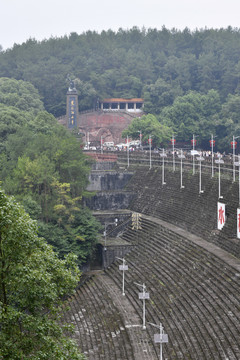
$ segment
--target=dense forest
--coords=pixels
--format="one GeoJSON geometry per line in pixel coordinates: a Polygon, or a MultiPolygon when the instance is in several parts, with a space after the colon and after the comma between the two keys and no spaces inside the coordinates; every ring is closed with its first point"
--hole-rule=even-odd
{"type": "Polygon", "coordinates": [[[22,359],[26,360],[41,359],[82,360],[86,357],[81,355],[77,346],[70,338],[66,336],[66,331],[70,335],[74,329],[68,324],[63,324],[62,313],[65,298],[73,293],[79,279],[80,272],[75,262],[77,255],[69,254],[63,259],[59,259],[57,255],[44,239],[37,236],[37,222],[32,220],[29,216],[13,197],[6,196],[4,192],[0,190],[0,310],[0,359],[6,359],[17,360],[22,359]]]}
{"type": "Polygon", "coordinates": [[[87,261],[94,250],[100,226],[88,209],[82,207],[82,195],[87,196],[86,188],[88,181],[88,176],[91,166],[90,160],[83,154],[80,140],[61,125],[57,121],[53,115],[44,110],[44,106],[36,89],[33,85],[26,81],[4,78],[0,78],[0,172],[1,186],[8,194],[13,195],[21,203],[32,218],[38,221],[39,235],[44,237],[53,247],[62,258],[71,251],[77,255],[79,265],[87,261]]]}
{"type": "Polygon", "coordinates": [[[79,93],[79,105],[80,111],[95,108],[98,99],[109,97],[143,97],[145,101],[145,111],[157,116],[158,120],[171,127],[178,139],[186,141],[193,132],[197,132],[200,141],[209,139],[211,133],[218,136],[218,146],[227,150],[232,134],[239,135],[240,105],[240,29],[231,28],[223,29],[204,29],[191,31],[187,28],[182,31],[175,29],[169,30],[164,27],[160,30],[134,28],[127,30],[120,29],[116,32],[110,30],[99,33],[90,31],[79,35],[75,33],[59,38],[52,38],[39,42],[34,39],[30,39],[21,45],[14,44],[13,48],[0,52],[0,77],[7,77],[30,82],[38,90],[46,110],[56,116],[65,114],[66,95],[67,83],[66,79],[68,74],[77,80],[77,85],[79,93]]]}

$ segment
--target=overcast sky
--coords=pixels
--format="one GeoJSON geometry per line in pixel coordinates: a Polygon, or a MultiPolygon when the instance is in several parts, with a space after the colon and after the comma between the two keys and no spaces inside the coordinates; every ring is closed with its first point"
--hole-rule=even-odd
{"type": "Polygon", "coordinates": [[[120,27],[124,29],[131,29],[133,26],[160,29],[164,26],[169,29],[176,28],[181,30],[187,27],[193,30],[207,27],[216,29],[230,26],[240,28],[240,0],[115,0],[0,0],[0,43],[4,50],[13,46],[14,43],[21,44],[31,37],[40,40],[68,35],[72,32],[76,32],[80,34],[85,31],[92,30],[99,32],[110,29],[117,31],[120,27]]]}

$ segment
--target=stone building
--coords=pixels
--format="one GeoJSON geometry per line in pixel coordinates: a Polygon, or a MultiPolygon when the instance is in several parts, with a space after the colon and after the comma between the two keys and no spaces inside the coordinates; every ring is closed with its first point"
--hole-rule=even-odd
{"type": "Polygon", "coordinates": [[[66,115],[58,118],[58,121],[69,129],[73,129],[76,128],[83,137],[83,141],[86,143],[88,141],[93,145],[97,146],[101,144],[101,138],[103,142],[112,142],[116,144],[123,142],[121,135],[123,130],[126,129],[135,117],[139,117],[143,114],[144,100],[141,98],[126,99],[122,98],[110,98],[100,101],[96,109],[83,112],[78,112],[78,94],[73,82],[72,82],[68,89],[67,96],[66,115]]]}

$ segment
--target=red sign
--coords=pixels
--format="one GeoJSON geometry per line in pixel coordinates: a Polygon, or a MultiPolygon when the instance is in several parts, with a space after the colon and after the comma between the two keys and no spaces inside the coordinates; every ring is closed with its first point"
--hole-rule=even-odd
{"type": "Polygon", "coordinates": [[[237,144],[237,142],[235,141],[233,142],[232,140],[231,144],[231,148],[234,149],[236,148],[237,144]]]}
{"type": "Polygon", "coordinates": [[[222,230],[223,227],[225,223],[225,204],[218,202],[218,210],[217,208],[218,214],[218,230],[222,230]]]}
{"type": "Polygon", "coordinates": [[[215,146],[215,140],[211,140],[209,141],[210,145],[211,146],[215,146]]]}
{"type": "Polygon", "coordinates": [[[151,142],[152,144],[152,139],[150,137],[148,140],[149,145],[151,142]]]}

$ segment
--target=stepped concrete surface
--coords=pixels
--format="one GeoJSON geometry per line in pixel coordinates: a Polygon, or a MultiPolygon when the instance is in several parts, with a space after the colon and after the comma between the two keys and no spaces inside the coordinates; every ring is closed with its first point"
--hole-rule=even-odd
{"type": "Polygon", "coordinates": [[[167,222],[157,218],[143,214],[142,213],[140,217],[148,219],[157,224],[159,224],[172,231],[182,236],[197,245],[205,249],[209,252],[213,254],[218,257],[226,263],[240,272],[240,259],[235,257],[231,254],[215,245],[207,241],[200,237],[172,224],[167,223],[167,222]]]}
{"type": "Polygon", "coordinates": [[[169,338],[169,343],[163,345],[163,360],[240,360],[240,288],[239,281],[240,259],[234,257],[222,249],[181,228],[149,215],[141,214],[141,228],[136,231],[130,224],[117,241],[134,244],[132,251],[124,256],[129,268],[125,275],[125,296],[122,295],[122,274],[119,270],[120,260],[116,261],[104,271],[91,272],[85,275],[91,279],[80,286],[76,294],[69,303],[70,307],[69,317],[76,328],[75,338],[90,360],[106,359],[113,360],[159,360],[159,344],[154,343],[154,335],[157,331],[151,328],[148,322],[159,325],[160,320],[169,338]],[[150,299],[146,301],[146,318],[147,330],[142,330],[142,302],[138,298],[138,289],[136,284],[145,283],[150,294],[150,299]]]}
{"type": "MultiPolygon", "coordinates": [[[[116,210],[105,208],[94,213],[103,225],[107,222],[112,223],[115,218],[119,219],[117,228],[113,225],[108,228],[106,242],[106,250],[102,252],[104,270],[84,274],[82,283],[69,301],[69,310],[64,313],[65,319],[75,326],[75,338],[88,360],[159,360],[159,344],[154,343],[154,334],[158,332],[149,323],[158,325],[161,321],[170,342],[163,345],[163,360],[240,360],[240,240],[236,238],[236,210],[238,206],[238,185],[226,177],[222,177],[221,190],[227,210],[227,221],[222,231],[217,230],[218,177],[211,178],[207,172],[202,175],[202,186],[205,193],[199,194],[199,176],[184,169],[183,178],[184,189],[180,189],[180,172],[167,169],[165,175],[166,185],[161,184],[162,168],[147,169],[139,166],[124,189],[135,194],[127,211],[116,206],[116,210]],[[143,312],[143,302],[139,298],[139,289],[137,284],[146,284],[150,297],[146,302],[146,329],[142,330],[143,312]],[[123,274],[119,267],[123,262],[115,257],[125,258],[128,269],[125,273],[125,296],[122,295],[122,286],[123,274]],[[139,227],[135,227],[131,216],[133,212],[139,214],[139,227]]],[[[100,247],[104,248],[105,242],[103,237],[100,247]]]]}

